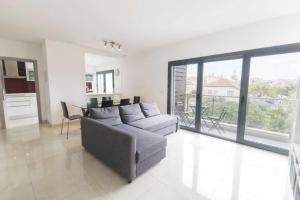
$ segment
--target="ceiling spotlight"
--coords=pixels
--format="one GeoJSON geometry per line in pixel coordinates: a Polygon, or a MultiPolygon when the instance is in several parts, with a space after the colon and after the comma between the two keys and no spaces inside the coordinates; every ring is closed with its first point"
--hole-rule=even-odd
{"type": "Polygon", "coordinates": [[[110,47],[112,49],[116,49],[120,51],[121,51],[121,44],[117,43],[113,41],[103,41],[104,43],[104,47],[110,47]]]}

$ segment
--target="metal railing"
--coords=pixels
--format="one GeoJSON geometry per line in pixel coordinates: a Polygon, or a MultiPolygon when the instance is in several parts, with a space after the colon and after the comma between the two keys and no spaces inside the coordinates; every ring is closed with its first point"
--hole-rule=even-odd
{"type": "MultiPolygon", "coordinates": [[[[264,97],[259,97],[249,96],[247,104],[247,114],[246,127],[265,130],[270,131],[289,134],[291,131],[294,118],[294,107],[297,99],[292,99],[284,97],[280,98],[264,97]]],[[[210,95],[202,95],[202,108],[206,108],[208,112],[205,112],[205,115],[212,116],[218,116],[223,108],[226,107],[227,111],[226,115],[224,118],[223,122],[233,125],[237,124],[239,104],[239,96],[210,95]]],[[[180,107],[176,107],[176,104],[182,107],[180,109],[186,112],[190,113],[190,117],[195,117],[196,94],[187,94],[183,95],[177,95],[175,99],[177,98],[183,100],[184,98],[184,102],[179,102],[175,100],[175,105],[174,109],[178,109],[180,107]]]]}

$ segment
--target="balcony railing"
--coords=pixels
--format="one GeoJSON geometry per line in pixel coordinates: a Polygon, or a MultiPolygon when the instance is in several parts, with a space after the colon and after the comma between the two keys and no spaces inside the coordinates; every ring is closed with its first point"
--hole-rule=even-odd
{"type": "MultiPolygon", "coordinates": [[[[294,120],[294,111],[296,100],[292,99],[285,98],[257,97],[249,96],[247,106],[246,129],[255,129],[269,133],[289,135],[292,130],[292,124],[294,120]]],[[[202,109],[206,109],[206,112],[202,112],[202,115],[211,116],[219,116],[223,108],[226,108],[226,114],[221,123],[227,124],[230,126],[237,126],[239,103],[239,96],[229,96],[207,95],[203,95],[202,100],[202,109]]],[[[182,112],[189,113],[187,117],[191,118],[195,117],[196,94],[187,94],[185,95],[177,95],[175,99],[175,105],[174,109],[178,112],[182,112]]]]}

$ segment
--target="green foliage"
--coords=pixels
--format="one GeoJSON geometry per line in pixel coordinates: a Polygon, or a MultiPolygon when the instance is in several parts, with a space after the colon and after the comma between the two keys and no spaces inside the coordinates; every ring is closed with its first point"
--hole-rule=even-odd
{"type": "MultiPolygon", "coordinates": [[[[249,94],[247,111],[246,126],[250,128],[254,128],[288,134],[291,132],[294,115],[295,101],[291,100],[296,92],[296,84],[285,84],[285,86],[275,86],[269,83],[257,81],[249,84],[249,94]]],[[[204,115],[209,116],[214,116],[218,117],[222,111],[225,106],[227,110],[224,121],[225,122],[233,124],[237,124],[238,116],[238,109],[239,99],[236,97],[232,97],[204,96],[202,100],[202,105],[205,109],[204,115]]],[[[189,93],[187,98],[195,100],[196,91],[194,90],[189,93]]]]}
{"type": "Polygon", "coordinates": [[[296,89],[296,85],[294,84],[290,84],[283,86],[275,86],[271,84],[264,82],[254,82],[256,83],[251,83],[249,86],[249,93],[251,96],[262,97],[272,97],[277,98],[275,97],[281,96],[290,97],[295,94],[296,89]]]}

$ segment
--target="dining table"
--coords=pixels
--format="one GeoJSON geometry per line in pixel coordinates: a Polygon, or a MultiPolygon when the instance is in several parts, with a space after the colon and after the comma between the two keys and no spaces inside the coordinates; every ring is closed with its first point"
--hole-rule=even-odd
{"type": "MultiPolygon", "coordinates": [[[[89,113],[87,104],[80,105],[76,105],[74,104],[71,106],[81,109],[83,116],[88,116],[89,113]]],[[[118,106],[122,105],[118,102],[119,103],[114,103],[113,106],[118,106]]],[[[102,108],[101,105],[101,103],[99,103],[97,108],[102,108]]]]}

